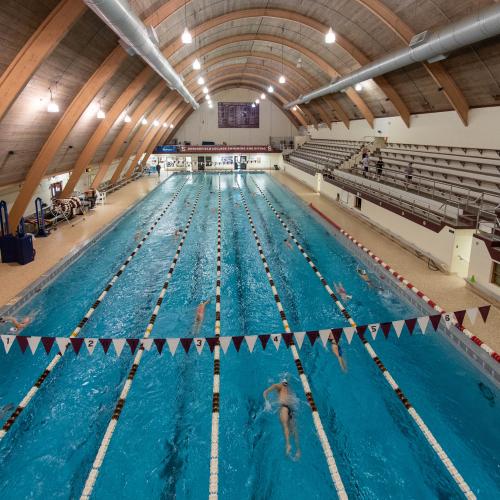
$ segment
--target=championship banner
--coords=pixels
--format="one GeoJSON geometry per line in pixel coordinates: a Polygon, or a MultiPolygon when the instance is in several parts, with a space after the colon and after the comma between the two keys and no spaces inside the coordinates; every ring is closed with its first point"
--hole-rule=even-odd
{"type": "Polygon", "coordinates": [[[29,351],[34,355],[41,344],[47,355],[55,348],[62,354],[71,349],[78,357],[83,348],[92,356],[97,347],[105,353],[113,352],[119,357],[125,348],[133,355],[137,350],[154,351],[161,355],[164,350],[170,352],[172,356],[183,351],[187,354],[194,348],[200,355],[206,344],[212,353],[216,345],[220,346],[225,355],[232,343],[237,353],[245,342],[249,352],[253,353],[257,344],[265,351],[271,345],[277,350],[284,344],[287,348],[294,343],[300,350],[307,338],[311,346],[319,343],[326,347],[327,343],[334,340],[338,345],[344,337],[349,345],[355,335],[363,339],[366,334],[373,341],[382,333],[386,340],[392,332],[400,339],[405,327],[410,336],[419,331],[423,334],[436,331],[442,321],[447,329],[457,325],[462,325],[466,315],[474,324],[479,314],[485,323],[491,306],[486,305],[450,313],[445,313],[364,325],[296,332],[214,337],[154,338],[96,338],[29,336],[4,334],[0,336],[7,355],[16,343],[23,354],[29,351]]]}
{"type": "Polygon", "coordinates": [[[209,153],[213,154],[220,153],[270,153],[274,151],[270,145],[182,145],[178,147],[178,152],[182,154],[195,153],[209,153]]]}

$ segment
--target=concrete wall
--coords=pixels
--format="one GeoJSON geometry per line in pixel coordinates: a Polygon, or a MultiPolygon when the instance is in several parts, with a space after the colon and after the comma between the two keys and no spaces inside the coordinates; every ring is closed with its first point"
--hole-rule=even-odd
{"type": "Polygon", "coordinates": [[[494,261],[492,259],[484,242],[477,238],[473,238],[470,256],[470,263],[468,269],[468,278],[471,283],[488,294],[496,298],[496,300],[500,301],[500,288],[491,282],[494,261]]]}
{"type": "Polygon", "coordinates": [[[500,149],[500,137],[498,131],[498,125],[500,121],[500,107],[471,109],[469,116],[469,125],[465,127],[455,111],[412,115],[409,129],[399,117],[376,118],[373,130],[365,120],[355,120],[350,122],[349,130],[341,123],[332,123],[332,130],[323,127],[317,130],[309,126],[309,132],[313,138],[359,140],[364,140],[377,136],[387,137],[389,142],[415,143],[420,144],[477,147],[500,149]]]}
{"type": "Polygon", "coordinates": [[[204,101],[198,110],[192,113],[176,134],[175,138],[182,142],[189,141],[193,144],[201,144],[203,140],[212,141],[218,144],[226,143],[230,145],[267,145],[271,136],[283,137],[287,136],[292,137],[298,134],[296,127],[292,124],[283,111],[268,100],[261,101],[260,106],[259,128],[234,129],[218,128],[218,119],[217,102],[251,102],[260,97],[260,93],[251,90],[241,89],[230,89],[211,95],[214,105],[211,110],[204,101]]]}

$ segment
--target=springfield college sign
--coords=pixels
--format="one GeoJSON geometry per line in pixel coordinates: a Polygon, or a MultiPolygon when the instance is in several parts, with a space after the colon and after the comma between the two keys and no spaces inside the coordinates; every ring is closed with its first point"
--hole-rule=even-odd
{"type": "Polygon", "coordinates": [[[189,153],[213,153],[211,154],[220,153],[269,153],[273,151],[270,145],[212,145],[186,146],[182,145],[178,147],[178,153],[184,154],[189,153]]]}

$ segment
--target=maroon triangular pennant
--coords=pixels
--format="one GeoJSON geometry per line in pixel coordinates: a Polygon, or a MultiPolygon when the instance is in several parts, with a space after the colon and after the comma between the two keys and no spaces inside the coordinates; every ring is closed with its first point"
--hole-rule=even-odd
{"type": "Polygon", "coordinates": [[[107,354],[107,353],[112,341],[111,339],[103,338],[102,338],[98,340],[101,344],[103,348],[105,354],[107,354]]]}
{"type": "Polygon", "coordinates": [[[162,351],[164,346],[166,342],[166,339],[156,338],[154,340],[154,344],[155,344],[159,354],[162,354],[162,351]]]}
{"type": "Polygon", "coordinates": [[[134,354],[136,350],[139,343],[139,339],[133,338],[131,338],[126,340],[130,348],[132,356],[134,354]]]}
{"type": "Polygon", "coordinates": [[[478,308],[480,315],[485,323],[489,314],[490,308],[492,306],[488,305],[486,305],[478,308]]]}
{"type": "Polygon", "coordinates": [[[268,334],[263,334],[265,335],[260,335],[258,336],[263,348],[263,350],[265,350],[270,337],[270,335],[268,334]]]}
{"type": "Polygon", "coordinates": [[[22,352],[24,354],[29,344],[28,343],[28,337],[24,336],[17,336],[16,338],[22,352]]]}
{"type": "Polygon", "coordinates": [[[244,337],[242,336],[233,336],[232,339],[233,342],[237,352],[239,352],[240,348],[241,345],[244,339],[244,337]]]}
{"type": "Polygon", "coordinates": [[[340,340],[343,330],[342,328],[335,328],[337,329],[332,329],[331,332],[336,343],[339,344],[340,340]]]}
{"type": "Polygon", "coordinates": [[[466,311],[467,310],[460,310],[462,311],[458,311],[454,312],[455,317],[459,325],[462,325],[465,317],[466,311]]]}
{"type": "Polygon", "coordinates": [[[381,323],[380,326],[386,339],[387,339],[392,325],[392,322],[384,322],[386,323],[381,323]]]}
{"type": "Polygon", "coordinates": [[[368,325],[361,325],[356,327],[357,332],[360,338],[362,338],[366,330],[368,325]]]}
{"type": "Polygon", "coordinates": [[[293,339],[293,334],[291,333],[284,333],[283,332],[282,337],[285,342],[287,347],[289,347],[292,345],[293,339]]]}
{"type": "Polygon", "coordinates": [[[405,322],[406,325],[411,336],[413,332],[417,321],[417,319],[416,318],[412,318],[410,319],[406,319],[405,322]]]}
{"type": "Polygon", "coordinates": [[[437,314],[429,316],[429,319],[435,331],[436,331],[439,325],[441,318],[441,314],[437,314]]]}
{"type": "Polygon", "coordinates": [[[319,336],[319,332],[317,331],[307,331],[308,332],[306,332],[312,347],[319,336]]]}
{"type": "Polygon", "coordinates": [[[193,338],[181,338],[180,341],[186,353],[187,354],[193,341],[193,338]]]}
{"type": "Polygon", "coordinates": [[[78,355],[84,340],[83,338],[75,338],[71,337],[70,340],[74,351],[76,355],[78,355]]]}
{"type": "Polygon", "coordinates": [[[214,347],[217,345],[219,340],[218,337],[210,337],[206,339],[206,340],[209,346],[210,352],[212,352],[214,351],[214,347]]]}
{"type": "Polygon", "coordinates": [[[45,349],[47,354],[49,354],[55,341],[55,338],[53,337],[43,337],[42,336],[41,341],[45,349]]]}

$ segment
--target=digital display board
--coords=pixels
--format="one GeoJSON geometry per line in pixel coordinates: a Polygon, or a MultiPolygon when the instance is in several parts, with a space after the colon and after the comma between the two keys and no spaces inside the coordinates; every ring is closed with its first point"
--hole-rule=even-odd
{"type": "Polygon", "coordinates": [[[252,103],[238,102],[218,102],[218,128],[259,128],[259,104],[252,107],[252,103]]]}

